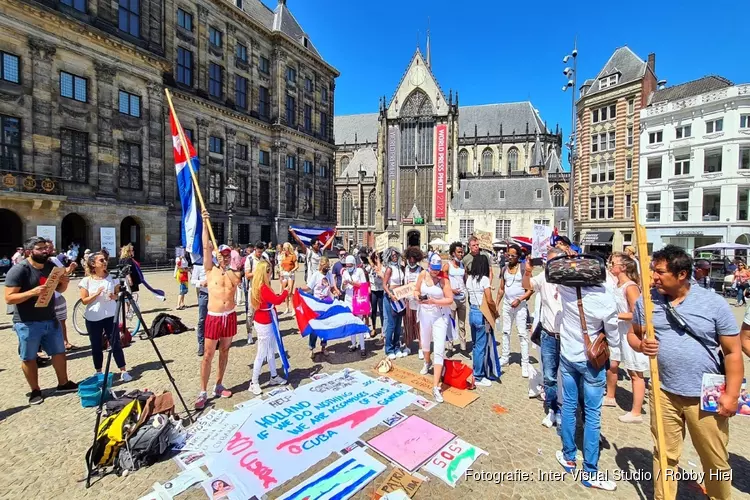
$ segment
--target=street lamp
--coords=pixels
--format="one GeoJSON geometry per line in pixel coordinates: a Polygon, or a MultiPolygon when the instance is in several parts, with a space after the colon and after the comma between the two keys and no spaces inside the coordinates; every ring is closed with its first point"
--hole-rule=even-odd
{"type": "Polygon", "coordinates": [[[358,242],[357,240],[358,238],[357,232],[358,226],[360,208],[359,205],[355,202],[353,206],[354,224],[354,246],[356,246],[358,242]]]}
{"type": "Polygon", "coordinates": [[[572,67],[568,66],[564,68],[563,73],[568,80],[562,88],[563,93],[571,88],[571,100],[572,104],[571,111],[571,133],[569,142],[566,144],[569,149],[570,178],[569,183],[569,208],[567,233],[570,240],[574,242],[574,181],[575,177],[574,172],[574,166],[576,159],[576,110],[575,97],[577,74],[577,51],[576,44],[574,41],[574,48],[571,53],[563,58],[563,64],[567,64],[572,58],[572,67]]]}
{"type": "Polygon", "coordinates": [[[228,225],[229,223],[227,238],[227,242],[230,247],[234,246],[233,245],[233,214],[235,203],[236,193],[238,189],[236,185],[233,177],[229,177],[226,188],[227,203],[228,213],[228,225]]]}

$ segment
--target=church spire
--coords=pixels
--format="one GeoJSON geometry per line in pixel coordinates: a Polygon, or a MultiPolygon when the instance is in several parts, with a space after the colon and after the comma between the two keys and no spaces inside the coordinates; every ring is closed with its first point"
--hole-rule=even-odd
{"type": "Polygon", "coordinates": [[[430,27],[429,16],[428,18],[427,36],[426,45],[426,63],[427,67],[431,69],[431,60],[430,39],[430,27]]]}

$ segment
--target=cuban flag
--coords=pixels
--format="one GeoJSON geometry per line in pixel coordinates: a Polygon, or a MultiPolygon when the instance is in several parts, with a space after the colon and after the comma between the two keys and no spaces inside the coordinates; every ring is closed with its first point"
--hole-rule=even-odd
{"type": "Polygon", "coordinates": [[[317,299],[312,295],[296,289],[293,298],[295,313],[300,333],[303,337],[313,333],[323,340],[328,341],[348,337],[352,335],[368,333],[369,329],[362,320],[354,316],[350,308],[343,302],[336,300],[326,301],[317,299]]]}
{"type": "MultiPolygon", "coordinates": [[[[173,144],[177,183],[180,196],[182,211],[181,230],[182,244],[186,251],[199,256],[202,252],[202,220],[187,159],[178,131],[177,119],[170,111],[170,121],[173,144]]],[[[196,152],[189,138],[185,136],[193,169],[197,178],[200,165],[196,152]]]]}
{"type": "Polygon", "coordinates": [[[291,226],[290,228],[294,231],[297,236],[306,246],[310,246],[315,240],[319,241],[324,246],[335,234],[335,230],[332,228],[315,228],[297,227],[291,226]]]}

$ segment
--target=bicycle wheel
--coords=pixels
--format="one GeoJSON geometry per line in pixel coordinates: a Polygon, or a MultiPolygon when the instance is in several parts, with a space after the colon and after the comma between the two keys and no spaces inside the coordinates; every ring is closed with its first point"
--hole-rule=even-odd
{"type": "Polygon", "coordinates": [[[80,299],[78,299],[73,309],[73,314],[72,319],[75,330],[81,335],[88,336],[88,332],[86,329],[84,314],[85,312],[85,306],[80,299]]]}

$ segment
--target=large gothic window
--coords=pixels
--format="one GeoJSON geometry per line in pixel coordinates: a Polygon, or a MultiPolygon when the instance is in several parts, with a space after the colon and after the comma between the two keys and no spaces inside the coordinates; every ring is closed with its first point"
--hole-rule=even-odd
{"type": "Polygon", "coordinates": [[[511,148],[508,152],[507,158],[508,164],[508,168],[509,172],[517,171],[519,167],[518,166],[518,150],[515,148],[511,148]]]}
{"type": "Polygon", "coordinates": [[[340,163],[340,169],[338,175],[342,175],[349,163],[349,157],[345,156],[341,158],[340,163]]]}
{"type": "Polygon", "coordinates": [[[486,173],[493,172],[493,153],[490,148],[486,148],[482,154],[481,171],[486,173]]]}
{"type": "Polygon", "coordinates": [[[376,192],[374,188],[370,193],[368,199],[368,226],[375,226],[376,202],[376,192]]]}
{"type": "Polygon", "coordinates": [[[554,207],[564,207],[564,190],[559,186],[557,185],[552,188],[551,193],[552,202],[554,207]]]}
{"type": "Polygon", "coordinates": [[[434,113],[432,104],[427,94],[416,88],[407,98],[399,114],[402,119],[400,127],[401,131],[400,165],[404,166],[419,165],[433,165],[434,137],[434,113]]]}
{"type": "Polygon", "coordinates": [[[352,226],[354,222],[353,217],[353,204],[352,195],[350,191],[346,190],[342,195],[341,208],[341,224],[344,226],[352,226]]]}
{"type": "Polygon", "coordinates": [[[464,174],[468,172],[468,152],[466,149],[462,149],[459,154],[458,163],[459,173],[464,174]]]}

